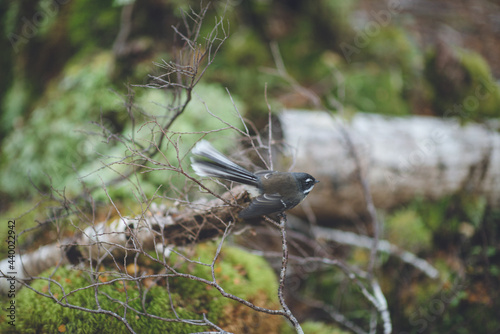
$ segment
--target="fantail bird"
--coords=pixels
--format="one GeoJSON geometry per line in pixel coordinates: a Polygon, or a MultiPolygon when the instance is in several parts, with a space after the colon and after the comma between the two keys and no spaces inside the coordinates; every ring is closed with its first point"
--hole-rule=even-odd
{"type": "Polygon", "coordinates": [[[259,195],[253,199],[249,206],[238,213],[240,218],[249,218],[276,213],[281,213],[294,207],[300,203],[308,194],[313,189],[315,184],[319,182],[312,176],[306,173],[283,172],[264,170],[253,173],[245,169],[231,161],[216,149],[206,140],[200,140],[193,149],[192,153],[198,157],[191,157],[191,165],[194,171],[200,176],[206,176],[219,178],[228,180],[251,186],[258,190],[259,195]]]}

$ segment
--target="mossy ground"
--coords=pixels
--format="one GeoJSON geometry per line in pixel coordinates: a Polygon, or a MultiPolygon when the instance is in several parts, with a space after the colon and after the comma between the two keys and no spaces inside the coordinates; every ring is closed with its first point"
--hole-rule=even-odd
{"type": "MultiPolygon", "coordinates": [[[[56,333],[63,329],[68,333],[129,333],[124,324],[116,318],[103,311],[109,311],[125,319],[136,332],[161,333],[190,333],[209,330],[210,327],[192,325],[175,321],[175,319],[202,320],[205,313],[209,320],[227,330],[240,333],[249,333],[276,332],[283,321],[280,317],[256,312],[241,304],[223,297],[214,287],[186,278],[169,278],[169,293],[164,280],[158,281],[147,290],[146,286],[152,283],[151,279],[136,281],[113,280],[116,275],[102,273],[96,281],[91,281],[88,272],[64,267],[54,271],[47,271],[40,277],[49,277],[57,283],[50,283],[45,279],[36,280],[30,285],[34,290],[53,295],[62,305],[27,288],[20,290],[16,297],[17,313],[16,326],[12,327],[3,320],[0,329],[1,333],[56,333]],[[146,313],[172,320],[166,321],[140,315],[146,313]],[[97,292],[91,285],[97,282],[101,284],[97,292]],[[89,312],[75,309],[79,307],[95,311],[89,312]],[[66,307],[71,304],[76,308],[66,307]],[[104,312],[96,312],[99,308],[104,312]]],[[[252,302],[261,307],[275,308],[279,306],[276,295],[277,287],[276,276],[265,260],[236,248],[224,247],[215,269],[218,283],[228,292],[252,302]]],[[[182,263],[181,258],[173,256],[171,260],[179,267],[179,271],[204,278],[211,279],[210,267],[192,263],[182,263]]],[[[197,247],[194,256],[200,261],[210,263],[216,248],[215,244],[204,244],[197,247]]],[[[103,272],[112,268],[99,268],[103,272]]],[[[147,269],[141,266],[141,270],[147,269]]]]}

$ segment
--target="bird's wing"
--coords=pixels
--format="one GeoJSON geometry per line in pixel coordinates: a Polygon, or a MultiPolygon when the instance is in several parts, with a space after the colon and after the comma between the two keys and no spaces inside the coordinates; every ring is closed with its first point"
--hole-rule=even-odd
{"type": "Polygon", "coordinates": [[[250,205],[239,213],[239,218],[248,218],[280,212],[284,211],[292,207],[292,205],[286,203],[283,198],[280,194],[263,194],[253,199],[250,205]]]}

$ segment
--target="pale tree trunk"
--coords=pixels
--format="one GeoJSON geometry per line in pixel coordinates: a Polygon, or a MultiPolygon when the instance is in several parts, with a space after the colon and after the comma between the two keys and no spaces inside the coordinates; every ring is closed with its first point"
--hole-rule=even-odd
{"type": "Polygon", "coordinates": [[[292,148],[291,154],[295,154],[293,170],[308,172],[321,181],[309,195],[306,204],[318,218],[340,217],[355,218],[367,211],[360,185],[355,176],[355,165],[344,134],[349,135],[359,156],[364,174],[369,182],[375,205],[378,209],[394,208],[420,196],[429,199],[437,199],[463,191],[484,196],[490,205],[500,207],[500,134],[483,125],[475,124],[460,125],[459,120],[417,116],[395,118],[370,114],[358,113],[348,120],[323,112],[288,110],[282,113],[280,120],[284,142],[292,148]]]}

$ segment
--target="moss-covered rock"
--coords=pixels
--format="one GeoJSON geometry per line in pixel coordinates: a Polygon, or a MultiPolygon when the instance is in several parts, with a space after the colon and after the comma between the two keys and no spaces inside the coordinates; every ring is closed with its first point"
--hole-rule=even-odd
{"type": "MultiPolygon", "coordinates": [[[[22,289],[16,297],[17,313],[16,326],[12,327],[2,320],[0,327],[1,333],[56,333],[63,328],[68,333],[128,333],[126,326],[116,317],[123,317],[136,332],[161,333],[189,333],[210,330],[208,326],[198,326],[177,321],[174,319],[203,320],[203,313],[212,322],[229,331],[237,333],[276,333],[284,320],[280,317],[257,312],[235,301],[222,297],[219,291],[212,286],[186,278],[170,278],[167,287],[164,279],[155,282],[150,278],[136,281],[119,279],[124,275],[113,274],[114,268],[100,268],[99,276],[91,275],[86,271],[65,267],[54,271],[47,271],[40,277],[51,277],[52,283],[45,279],[36,280],[31,284],[32,288],[45,294],[52,294],[58,303],[51,299],[40,295],[27,288],[22,289]],[[164,321],[142,315],[144,312],[174,321],[164,321]],[[103,312],[86,312],[76,308],[95,310],[102,309],[103,312]],[[92,284],[100,283],[97,294],[92,284]]],[[[263,307],[277,309],[279,305],[277,298],[277,280],[273,271],[264,259],[233,247],[224,247],[215,267],[216,279],[225,291],[263,307]]],[[[212,280],[210,267],[187,261],[182,257],[176,255],[168,259],[180,272],[212,280]]],[[[202,244],[189,256],[199,262],[210,264],[216,251],[216,244],[202,244]]],[[[141,267],[141,271],[149,269],[141,267]]]]}

